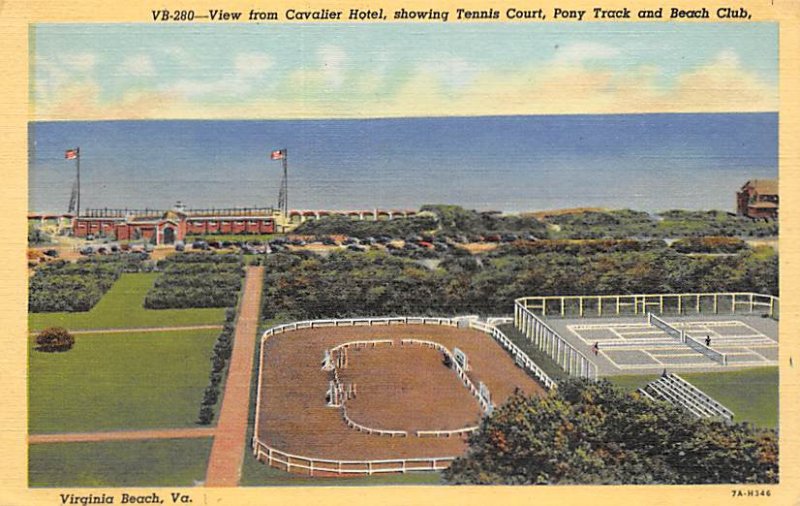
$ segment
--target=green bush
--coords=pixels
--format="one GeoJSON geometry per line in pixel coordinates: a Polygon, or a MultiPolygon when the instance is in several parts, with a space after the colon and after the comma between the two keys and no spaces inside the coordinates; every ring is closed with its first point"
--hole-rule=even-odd
{"type": "Polygon", "coordinates": [[[79,259],[75,264],[62,260],[51,262],[38,268],[29,281],[29,312],[57,312],[62,311],[73,312],[90,310],[112,286],[122,273],[148,271],[152,263],[144,261],[139,255],[118,254],[79,259]]]}
{"type": "Polygon", "coordinates": [[[75,339],[66,329],[59,327],[51,327],[43,330],[36,336],[36,350],[46,352],[64,352],[69,350],[75,345],[75,339]]]}
{"type": "Polygon", "coordinates": [[[604,380],[598,383],[582,380],[570,379],[560,383],[558,390],[545,397],[527,397],[517,392],[482,423],[479,432],[470,437],[468,454],[457,459],[442,473],[446,482],[456,484],[681,484],[778,483],[778,438],[775,431],[755,429],[747,424],[730,425],[723,422],[697,418],[667,403],[650,401],[636,394],[627,394],[604,380]]]}
{"type": "Polygon", "coordinates": [[[144,307],[150,309],[231,307],[236,305],[244,274],[243,262],[240,255],[222,255],[198,253],[187,253],[179,255],[173,255],[159,262],[157,266],[161,273],[145,297],[144,307]]]}

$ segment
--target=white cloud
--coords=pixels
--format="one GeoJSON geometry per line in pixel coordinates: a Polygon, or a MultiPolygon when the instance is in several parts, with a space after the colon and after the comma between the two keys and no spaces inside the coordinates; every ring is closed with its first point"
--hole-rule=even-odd
{"type": "Polygon", "coordinates": [[[121,70],[125,73],[133,76],[144,77],[153,77],[156,73],[155,67],[150,56],[142,54],[130,56],[124,59],[120,66],[121,70]]]}
{"type": "Polygon", "coordinates": [[[439,65],[421,64],[401,82],[390,81],[380,72],[347,74],[347,55],[337,46],[329,46],[319,53],[322,68],[301,69],[288,73],[282,82],[264,78],[273,64],[268,55],[243,54],[230,58],[228,66],[209,76],[179,79],[157,88],[132,91],[111,103],[102,102],[98,85],[89,78],[66,73],[58,61],[37,62],[49,79],[35,82],[35,113],[37,119],[212,118],[280,118],[540,114],[615,114],[671,112],[749,112],[778,110],[777,87],[742,66],[740,59],[734,51],[722,51],[705,65],[690,69],[675,77],[672,86],[665,86],[662,71],[654,65],[595,68],[579,59],[589,56],[610,58],[619,52],[607,46],[586,45],[567,49],[559,58],[574,64],[524,67],[506,71],[476,69],[468,61],[448,60],[439,65]],[[280,98],[270,91],[276,86],[281,90],[280,98]]]}
{"type": "Polygon", "coordinates": [[[82,54],[76,54],[62,58],[64,64],[67,65],[70,69],[82,72],[88,72],[92,70],[96,63],[97,59],[95,55],[90,53],[84,53],[82,54]]]}
{"type": "Polygon", "coordinates": [[[268,55],[263,53],[243,53],[236,56],[234,62],[234,68],[237,78],[243,78],[241,79],[263,77],[264,72],[271,68],[273,64],[272,58],[268,55]]]}
{"type": "Polygon", "coordinates": [[[322,76],[329,87],[336,88],[341,87],[345,79],[347,53],[341,48],[334,45],[322,45],[318,51],[318,55],[320,59],[322,76]]]}
{"type": "Polygon", "coordinates": [[[556,65],[571,66],[580,65],[587,61],[596,60],[605,60],[615,58],[621,55],[621,51],[618,48],[605,44],[590,42],[578,42],[557,48],[552,63],[556,65]]]}

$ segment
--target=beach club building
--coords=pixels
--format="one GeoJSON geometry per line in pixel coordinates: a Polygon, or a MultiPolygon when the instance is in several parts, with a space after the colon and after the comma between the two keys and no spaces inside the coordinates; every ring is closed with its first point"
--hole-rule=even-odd
{"type": "Polygon", "coordinates": [[[238,235],[255,234],[270,234],[275,232],[275,220],[272,208],[238,208],[187,210],[180,203],[172,209],[165,211],[154,210],[102,209],[89,209],[74,219],[72,229],[74,237],[112,237],[118,241],[143,240],[157,244],[173,244],[178,241],[183,241],[187,235],[228,234],[238,235]]]}

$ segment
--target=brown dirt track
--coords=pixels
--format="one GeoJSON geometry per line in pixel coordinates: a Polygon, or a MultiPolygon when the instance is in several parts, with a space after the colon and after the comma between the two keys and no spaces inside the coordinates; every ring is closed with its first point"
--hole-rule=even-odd
{"type": "Polygon", "coordinates": [[[340,371],[340,377],[343,384],[353,383],[357,384],[357,397],[346,402],[349,417],[357,423],[372,428],[412,431],[421,430],[452,430],[475,425],[481,414],[478,402],[461,383],[454,372],[443,364],[443,356],[440,351],[419,345],[400,345],[383,345],[373,348],[348,348],[348,366],[340,371]]]}
{"type": "Polygon", "coordinates": [[[490,337],[478,331],[431,325],[398,325],[373,327],[331,327],[293,331],[268,338],[261,368],[261,396],[258,415],[258,436],[262,442],[280,451],[319,459],[360,460],[458,456],[466,450],[466,440],[459,437],[444,438],[394,437],[370,435],[348,428],[343,421],[340,409],[327,407],[324,401],[329,379],[320,366],[324,350],[348,341],[379,339],[395,339],[396,361],[389,358],[392,348],[388,346],[349,351],[349,369],[343,371],[342,382],[355,381],[358,385],[358,397],[348,402],[348,412],[356,422],[376,428],[425,430],[458,428],[478,422],[478,404],[452,372],[441,365],[441,354],[435,350],[421,347],[400,347],[400,338],[414,338],[438,342],[451,350],[457,346],[468,355],[471,368],[469,375],[476,387],[481,380],[490,388],[495,404],[500,404],[518,387],[529,393],[544,393],[543,388],[515,365],[512,358],[490,337]],[[424,382],[431,383],[419,392],[411,392],[408,388],[420,386],[424,382]],[[404,391],[400,381],[415,377],[404,391]],[[372,371],[371,381],[366,377],[371,366],[386,368],[372,371]],[[406,401],[421,405],[424,410],[405,405],[406,401]],[[401,402],[391,402],[394,394],[401,402]]]}

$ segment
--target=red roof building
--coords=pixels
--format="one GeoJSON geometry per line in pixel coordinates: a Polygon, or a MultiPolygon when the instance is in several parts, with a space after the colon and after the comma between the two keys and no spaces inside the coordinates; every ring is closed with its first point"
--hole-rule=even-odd
{"type": "Polygon", "coordinates": [[[745,183],[737,194],[737,215],[754,218],[777,219],[779,206],[778,185],[778,180],[750,180],[745,183]]]}
{"type": "Polygon", "coordinates": [[[156,244],[173,244],[178,241],[184,241],[187,235],[231,234],[270,234],[275,232],[274,218],[269,209],[243,208],[212,210],[184,210],[181,205],[169,211],[143,210],[145,211],[99,209],[89,210],[81,216],[76,217],[73,222],[73,236],[78,237],[111,237],[118,241],[143,240],[156,244]]]}

